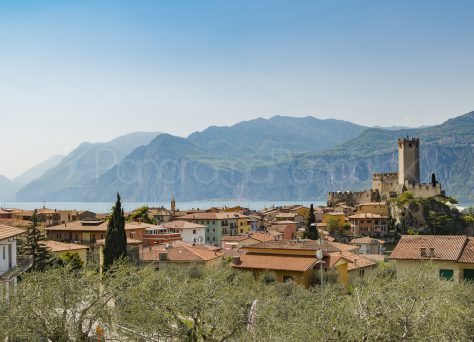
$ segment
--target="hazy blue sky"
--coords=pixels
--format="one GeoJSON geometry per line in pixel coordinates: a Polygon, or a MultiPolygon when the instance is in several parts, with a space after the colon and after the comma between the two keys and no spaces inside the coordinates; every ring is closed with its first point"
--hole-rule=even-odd
{"type": "Polygon", "coordinates": [[[474,1],[422,0],[369,1],[237,0],[202,1],[194,0],[41,1],[1,0],[0,5],[0,173],[11,177],[56,153],[66,153],[83,141],[105,141],[130,131],[164,131],[172,134],[185,135],[212,125],[226,125],[253,118],[286,115],[344,119],[367,125],[420,125],[437,123],[474,109],[474,1]]]}

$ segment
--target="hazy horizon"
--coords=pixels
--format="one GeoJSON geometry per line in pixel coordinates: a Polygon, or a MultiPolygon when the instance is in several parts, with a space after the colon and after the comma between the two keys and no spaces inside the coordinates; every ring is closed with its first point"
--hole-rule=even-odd
{"type": "Polygon", "coordinates": [[[108,141],[125,134],[138,131],[159,131],[183,137],[212,125],[222,126],[260,117],[279,115],[340,119],[367,126],[411,126],[434,125],[472,110],[474,67],[470,60],[473,50],[474,24],[471,19],[474,2],[468,1],[348,1],[335,2],[315,1],[241,1],[237,2],[195,1],[88,1],[60,3],[53,1],[6,1],[0,3],[0,37],[3,43],[0,58],[1,122],[0,149],[2,156],[0,174],[12,178],[56,154],[66,154],[85,141],[108,141]]]}

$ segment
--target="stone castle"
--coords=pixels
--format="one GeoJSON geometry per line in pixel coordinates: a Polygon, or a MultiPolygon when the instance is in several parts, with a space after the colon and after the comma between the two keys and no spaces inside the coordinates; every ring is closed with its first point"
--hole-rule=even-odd
{"type": "Polygon", "coordinates": [[[385,200],[396,197],[405,191],[409,191],[416,197],[426,198],[445,194],[439,182],[425,183],[420,183],[420,142],[418,138],[408,138],[398,139],[398,172],[382,173],[374,173],[372,179],[372,189],[356,192],[330,192],[328,195],[328,205],[333,206],[338,203],[344,202],[353,206],[364,203],[385,201],[385,200]]]}

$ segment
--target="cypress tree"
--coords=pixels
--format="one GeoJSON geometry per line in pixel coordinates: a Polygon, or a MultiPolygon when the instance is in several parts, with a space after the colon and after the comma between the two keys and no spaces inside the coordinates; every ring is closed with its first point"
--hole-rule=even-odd
{"type": "Polygon", "coordinates": [[[314,213],[314,209],[313,204],[311,204],[307,220],[306,225],[305,237],[310,239],[313,240],[317,240],[319,237],[317,229],[315,223],[316,221],[314,213]]]}
{"type": "Polygon", "coordinates": [[[125,230],[125,219],[123,210],[121,204],[120,196],[117,192],[117,200],[112,210],[108,223],[103,254],[103,266],[105,271],[117,260],[127,256],[127,240],[125,230]]]}
{"type": "Polygon", "coordinates": [[[435,173],[432,173],[432,181],[431,181],[433,186],[436,186],[437,184],[436,176],[435,173]]]}
{"type": "Polygon", "coordinates": [[[27,257],[32,257],[32,265],[31,270],[36,271],[43,271],[53,264],[54,258],[49,248],[42,243],[45,239],[44,233],[39,229],[39,221],[37,216],[37,212],[35,209],[32,215],[30,224],[27,231],[26,241],[23,242],[21,246],[20,254],[27,257]]]}

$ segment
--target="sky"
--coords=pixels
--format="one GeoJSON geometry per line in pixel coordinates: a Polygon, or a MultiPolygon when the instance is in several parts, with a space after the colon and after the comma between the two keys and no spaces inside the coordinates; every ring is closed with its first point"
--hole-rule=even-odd
{"type": "Polygon", "coordinates": [[[190,0],[38,1],[1,0],[0,8],[0,174],[11,178],[55,154],[68,153],[83,141],[106,141],[132,131],[158,131],[184,136],[212,125],[228,125],[255,118],[283,115],[342,119],[369,126],[415,126],[436,124],[474,109],[474,20],[474,1],[398,0],[389,1],[247,0],[190,0]]]}

